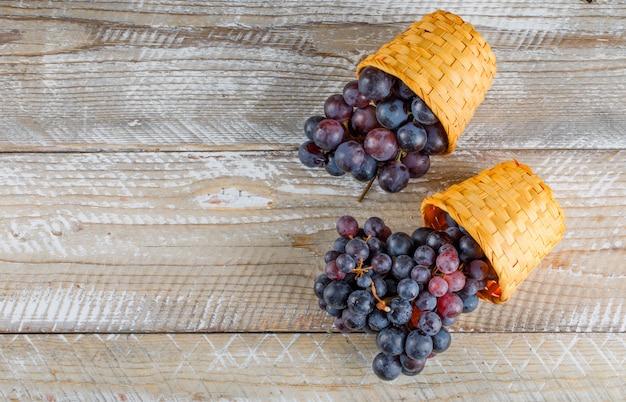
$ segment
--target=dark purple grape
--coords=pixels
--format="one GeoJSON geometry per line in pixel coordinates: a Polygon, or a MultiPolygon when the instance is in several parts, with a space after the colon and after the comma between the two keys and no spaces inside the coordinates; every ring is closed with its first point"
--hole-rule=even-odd
{"type": "Polygon", "coordinates": [[[431,280],[432,274],[430,268],[426,266],[422,265],[415,265],[411,271],[410,278],[419,284],[426,284],[431,280]]]}
{"type": "Polygon", "coordinates": [[[423,245],[418,247],[417,247],[413,255],[414,259],[418,265],[423,265],[428,267],[432,267],[435,263],[436,259],[436,253],[433,248],[427,245],[423,245]]]}
{"type": "Polygon", "coordinates": [[[378,253],[383,251],[385,247],[385,243],[377,237],[369,237],[366,241],[370,250],[370,254],[373,255],[378,254],[378,253]]]}
{"type": "Polygon", "coordinates": [[[374,272],[380,275],[384,275],[388,273],[391,269],[392,265],[392,258],[387,254],[383,253],[379,253],[372,257],[370,264],[374,272]]]}
{"type": "Polygon", "coordinates": [[[463,236],[463,234],[459,228],[460,227],[450,226],[443,230],[450,236],[451,240],[452,238],[453,243],[457,243],[459,239],[463,236]]]}
{"type": "Polygon", "coordinates": [[[365,260],[369,257],[369,248],[364,240],[359,238],[354,238],[347,243],[345,247],[345,253],[353,257],[356,261],[365,260]]]}
{"type": "Polygon", "coordinates": [[[387,328],[390,324],[389,320],[388,320],[386,312],[376,309],[368,315],[368,326],[375,331],[380,331],[385,328],[387,328]]]}
{"type": "Polygon", "coordinates": [[[338,167],[347,172],[353,171],[362,167],[366,160],[366,153],[362,146],[357,141],[349,140],[339,145],[334,153],[335,163],[338,167]]]}
{"type": "Polygon", "coordinates": [[[413,246],[413,242],[410,236],[404,232],[398,231],[394,232],[388,237],[386,242],[388,254],[393,257],[403,255],[408,255],[412,252],[413,246]]]}
{"type": "Polygon", "coordinates": [[[487,263],[481,260],[473,260],[468,264],[467,269],[467,276],[474,279],[481,280],[487,277],[489,271],[489,267],[487,263]]]}
{"type": "Polygon", "coordinates": [[[404,300],[412,301],[418,296],[419,292],[419,284],[414,280],[410,278],[405,278],[401,280],[398,284],[397,289],[397,293],[400,298],[404,300]]]}
{"type": "Polygon", "coordinates": [[[386,225],[382,235],[380,236],[381,240],[385,241],[386,242],[388,238],[392,233],[391,229],[387,226],[386,225]]]}
{"type": "Polygon", "coordinates": [[[350,122],[350,127],[356,136],[363,137],[370,131],[381,126],[376,117],[376,107],[372,105],[367,106],[362,108],[355,109],[352,115],[350,122]]]}
{"type": "MultiPolygon", "coordinates": [[[[402,329],[393,326],[389,326],[378,333],[376,337],[376,344],[379,352],[392,356],[397,356],[404,352],[404,345],[406,337],[406,333],[402,329]]],[[[386,315],[389,319],[389,314],[386,315]]]]}
{"type": "Polygon", "coordinates": [[[414,330],[407,335],[405,342],[405,352],[408,357],[419,360],[426,359],[430,355],[433,350],[433,340],[431,336],[425,335],[418,332],[420,331],[414,330]]]}
{"type": "Polygon", "coordinates": [[[351,310],[353,313],[361,315],[366,315],[374,311],[376,305],[376,301],[372,294],[364,290],[356,290],[350,294],[347,300],[347,308],[351,310]]]}
{"type": "Polygon", "coordinates": [[[435,231],[428,236],[426,240],[426,244],[434,250],[438,250],[445,244],[452,244],[452,240],[446,232],[439,230],[435,231]]]}
{"type": "Polygon", "coordinates": [[[327,98],[324,104],[324,110],[325,116],[329,119],[333,119],[342,122],[350,119],[352,115],[353,111],[352,106],[348,105],[344,99],[343,95],[339,94],[334,94],[327,98]]]}
{"type": "Polygon", "coordinates": [[[395,130],[396,129],[408,121],[409,116],[409,112],[404,101],[397,98],[388,98],[377,104],[376,109],[376,116],[380,124],[387,129],[395,130]]]}
{"type": "Polygon", "coordinates": [[[386,381],[390,381],[395,379],[399,377],[402,372],[402,367],[399,356],[391,356],[380,353],[373,359],[372,365],[372,369],[376,376],[381,379],[386,381]]]}
{"type": "Polygon", "coordinates": [[[399,160],[406,166],[409,171],[410,178],[417,178],[421,177],[429,170],[430,166],[430,157],[424,153],[418,152],[409,152],[399,160]]]}
{"type": "Polygon", "coordinates": [[[414,302],[415,307],[422,311],[431,311],[435,309],[437,304],[437,298],[431,294],[428,290],[425,290],[420,292],[420,293],[414,302]]]}
{"type": "Polygon", "coordinates": [[[349,296],[352,292],[352,287],[347,282],[341,281],[333,281],[332,283],[328,284],[324,290],[323,296],[324,300],[330,308],[341,309],[345,309],[347,306],[347,300],[349,296]]]}
{"type": "Polygon", "coordinates": [[[357,220],[353,217],[349,215],[344,215],[337,220],[335,226],[337,232],[340,236],[351,237],[357,236],[359,229],[359,225],[357,220]]]}
{"type": "Polygon", "coordinates": [[[408,255],[397,255],[393,261],[391,270],[392,274],[397,280],[401,280],[405,278],[410,278],[410,273],[415,264],[414,260],[408,255]]]}
{"type": "Polygon", "coordinates": [[[479,244],[469,235],[465,235],[459,239],[458,248],[459,246],[459,256],[463,262],[467,262],[480,259],[484,257],[484,254],[479,244]]]}
{"type": "Polygon", "coordinates": [[[369,217],[365,222],[363,226],[364,231],[366,235],[371,236],[378,238],[383,234],[385,226],[384,222],[381,218],[377,217],[369,217]]]}
{"type": "Polygon", "coordinates": [[[457,227],[459,226],[457,222],[446,212],[444,215],[445,220],[448,227],[457,227]]]}
{"type": "Polygon", "coordinates": [[[342,92],[345,102],[349,105],[353,107],[360,108],[364,108],[369,105],[370,99],[366,97],[359,91],[358,84],[358,80],[352,80],[345,85],[342,92]]]}
{"type": "Polygon", "coordinates": [[[345,273],[350,273],[356,268],[357,264],[354,259],[350,255],[346,254],[341,254],[335,261],[336,265],[339,270],[345,273]]]}
{"type": "Polygon", "coordinates": [[[327,173],[328,173],[332,176],[341,176],[345,175],[346,172],[338,167],[335,162],[334,153],[333,155],[332,153],[327,155],[327,160],[324,166],[325,169],[327,173]]]}
{"type": "MultiPolygon", "coordinates": [[[[392,324],[399,325],[403,325],[409,322],[411,318],[412,312],[412,306],[410,301],[399,298],[394,298],[387,306],[392,310],[386,313],[389,320],[392,324]]],[[[403,349],[399,352],[402,353],[403,349]]]]}
{"type": "Polygon", "coordinates": [[[461,299],[463,303],[463,313],[468,313],[474,311],[478,306],[479,302],[479,298],[477,294],[467,295],[465,293],[461,292],[457,292],[457,294],[461,299]]]}
{"type": "Polygon", "coordinates": [[[415,245],[419,247],[420,246],[425,244],[427,239],[428,235],[434,231],[432,228],[426,227],[421,227],[416,229],[415,229],[413,233],[411,235],[412,240],[413,240],[415,245]]]}
{"type": "Polygon", "coordinates": [[[322,304],[326,304],[326,310],[328,314],[334,317],[338,317],[341,315],[342,311],[342,309],[336,309],[329,306],[328,306],[324,300],[321,300],[319,301],[324,303],[322,304]]]}
{"type": "Polygon", "coordinates": [[[400,80],[396,80],[396,84],[394,88],[394,92],[398,98],[402,99],[406,101],[410,100],[414,97],[416,96],[413,90],[408,87],[404,82],[400,80]]]}
{"type": "Polygon", "coordinates": [[[324,166],[326,161],[326,157],[321,149],[312,141],[307,141],[299,147],[298,155],[301,162],[306,166],[311,168],[324,166]]]}
{"type": "Polygon", "coordinates": [[[368,288],[372,285],[371,277],[366,275],[361,275],[363,276],[358,276],[356,279],[356,283],[358,287],[362,289],[368,288]]]}
{"type": "Polygon", "coordinates": [[[333,260],[336,260],[337,257],[342,254],[342,253],[335,250],[330,250],[326,252],[324,256],[324,262],[327,263],[333,260]]]}
{"type": "Polygon", "coordinates": [[[425,125],[424,127],[427,133],[427,141],[422,151],[423,152],[429,155],[438,155],[443,153],[447,150],[448,146],[448,139],[446,133],[442,125],[438,123],[433,125],[425,125]]]}
{"type": "Polygon", "coordinates": [[[385,163],[378,173],[378,185],[385,191],[391,193],[395,193],[400,191],[405,188],[408,184],[410,177],[408,169],[405,165],[400,162],[394,161],[390,161],[385,163]]]}
{"type": "Polygon", "coordinates": [[[432,111],[420,97],[416,96],[412,101],[411,106],[411,110],[414,117],[419,123],[427,125],[431,125],[437,123],[439,120],[432,111]]]}
{"type": "Polygon", "coordinates": [[[423,334],[431,336],[436,334],[442,328],[442,324],[441,319],[437,313],[430,311],[421,315],[418,320],[418,328],[423,334]]]}
{"type": "Polygon", "coordinates": [[[339,236],[341,237],[337,238],[333,244],[333,250],[334,250],[340,253],[344,253],[345,251],[345,246],[350,240],[349,238],[344,236],[339,236]]]}
{"type": "Polygon", "coordinates": [[[438,333],[432,336],[433,350],[434,353],[442,353],[446,351],[449,347],[451,343],[451,336],[449,332],[446,328],[442,327],[438,333]]]}
{"type": "Polygon", "coordinates": [[[320,121],[324,120],[325,118],[324,116],[316,115],[310,117],[305,121],[304,126],[304,132],[306,136],[309,140],[313,140],[313,134],[315,129],[320,121]]]}
{"type": "Polygon", "coordinates": [[[485,280],[479,280],[472,278],[467,277],[465,285],[461,291],[463,293],[467,295],[475,295],[481,290],[485,288],[485,280]]]}
{"type": "Polygon", "coordinates": [[[423,149],[427,141],[427,133],[425,129],[421,124],[414,122],[409,122],[399,127],[396,133],[398,139],[398,143],[401,149],[406,152],[416,152],[423,149]]]}
{"type": "Polygon", "coordinates": [[[358,330],[363,328],[367,323],[367,314],[357,314],[352,311],[348,308],[347,308],[342,311],[341,317],[345,326],[352,330],[358,330]]]}
{"type": "Polygon", "coordinates": [[[375,177],[378,171],[378,163],[375,159],[366,154],[365,161],[361,167],[354,169],[350,172],[354,178],[360,181],[364,182],[368,182],[375,177]]]}
{"type": "Polygon", "coordinates": [[[332,119],[325,119],[320,121],[314,131],[313,136],[313,140],[317,146],[323,150],[330,151],[334,150],[343,142],[345,135],[345,130],[343,125],[339,121],[332,119]]]}
{"type": "Polygon", "coordinates": [[[414,359],[410,358],[405,354],[400,355],[400,360],[402,367],[402,374],[409,376],[415,376],[419,374],[423,371],[426,363],[426,359],[420,359],[422,360],[414,359]]]}
{"type": "Polygon", "coordinates": [[[395,158],[399,150],[396,136],[391,130],[384,128],[375,128],[366,134],[363,146],[367,154],[378,161],[387,161],[395,158]]]}
{"type": "Polygon", "coordinates": [[[386,98],[390,95],[396,79],[390,75],[381,70],[369,66],[362,69],[359,75],[358,84],[359,91],[366,97],[376,102],[386,98]]]}
{"type": "Polygon", "coordinates": [[[317,276],[314,283],[314,292],[316,296],[320,299],[323,299],[323,295],[324,289],[333,281],[324,273],[322,273],[317,276]]]}

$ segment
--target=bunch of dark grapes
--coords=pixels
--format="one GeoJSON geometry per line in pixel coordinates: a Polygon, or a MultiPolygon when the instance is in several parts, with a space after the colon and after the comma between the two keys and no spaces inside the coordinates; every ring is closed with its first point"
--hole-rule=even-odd
{"type": "Polygon", "coordinates": [[[455,323],[460,314],[474,311],[478,305],[478,292],[486,287],[487,281],[496,279],[495,274],[486,261],[479,245],[466,231],[447,216],[448,227],[444,230],[435,230],[424,227],[418,228],[410,235],[404,232],[393,232],[379,217],[369,217],[361,228],[356,219],[350,216],[343,216],[335,223],[339,236],[335,241],[332,249],[325,254],[325,271],[316,278],[313,291],[319,299],[319,307],[335,317],[334,327],[341,332],[360,331],[375,333],[378,352],[372,363],[373,372],[382,380],[392,380],[403,374],[411,376],[419,374],[425,366],[427,359],[445,351],[451,343],[451,336],[446,327],[455,323]]]}
{"type": "Polygon", "coordinates": [[[313,115],[306,120],[304,130],[307,140],[299,147],[299,158],[304,165],[310,167],[323,167],[331,176],[340,176],[349,173],[359,181],[372,182],[377,176],[379,185],[384,191],[394,193],[402,190],[407,186],[410,178],[418,178],[425,174],[430,166],[430,156],[444,153],[448,147],[447,135],[438,119],[422,99],[397,78],[373,67],[367,67],[362,70],[358,80],[348,81],[341,94],[330,95],[324,103],[324,115],[313,115]]]}

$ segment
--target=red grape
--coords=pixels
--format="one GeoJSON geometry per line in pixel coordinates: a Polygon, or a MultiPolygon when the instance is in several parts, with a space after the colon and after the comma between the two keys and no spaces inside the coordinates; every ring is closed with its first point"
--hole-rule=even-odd
{"type": "Polygon", "coordinates": [[[393,159],[397,154],[399,149],[396,136],[393,131],[385,128],[376,128],[367,133],[364,142],[364,148],[367,154],[379,161],[387,161],[393,159]]]}
{"type": "Polygon", "coordinates": [[[344,99],[343,95],[336,94],[328,97],[324,104],[324,112],[327,118],[336,120],[340,122],[347,120],[352,116],[353,110],[352,106],[348,105],[344,99]]]}

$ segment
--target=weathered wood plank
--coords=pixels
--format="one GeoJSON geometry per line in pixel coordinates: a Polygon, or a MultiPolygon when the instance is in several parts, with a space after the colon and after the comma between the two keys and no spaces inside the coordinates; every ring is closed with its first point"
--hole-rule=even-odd
{"type": "Polygon", "coordinates": [[[500,401],[534,400],[541,401],[564,400],[621,400],[626,393],[625,363],[626,341],[623,334],[453,334],[452,347],[429,362],[422,373],[414,377],[403,376],[391,383],[380,381],[371,372],[371,361],[376,352],[372,336],[327,334],[164,334],[160,335],[102,335],[0,336],[0,396],[8,400],[120,400],[125,401],[158,400],[378,400],[452,399],[500,401]]]}
{"type": "Polygon", "coordinates": [[[568,229],[563,240],[504,306],[482,305],[480,312],[463,317],[455,329],[467,331],[625,331],[626,271],[623,261],[625,243],[626,161],[623,151],[507,151],[471,152],[459,151],[448,157],[435,159],[426,179],[417,180],[399,194],[385,194],[375,186],[362,204],[355,201],[363,185],[349,178],[332,178],[322,171],[302,167],[293,152],[205,153],[0,154],[0,276],[5,281],[0,293],[0,329],[6,332],[252,331],[326,331],[333,321],[319,310],[311,286],[314,277],[322,271],[322,257],[335,238],[334,221],[347,212],[362,220],[372,215],[383,217],[394,230],[411,231],[422,224],[418,209],[422,199],[499,162],[513,158],[527,164],[552,187],[564,210],[568,229]]]}
{"type": "MultiPolygon", "coordinates": [[[[388,1],[306,4],[298,2],[264,2],[194,5],[174,2],[140,3],[130,1],[105,3],[75,2],[47,8],[38,2],[5,2],[0,11],[0,149],[4,151],[77,150],[180,150],[291,149],[302,141],[301,125],[309,115],[321,113],[323,100],[353,78],[356,63],[433,8],[432,4],[397,4],[388,1]]],[[[499,70],[494,85],[458,144],[462,149],[595,148],[621,149],[625,145],[626,108],[625,5],[613,2],[575,2],[562,0],[547,5],[542,1],[513,4],[507,2],[483,4],[443,1],[436,6],[458,13],[477,26],[497,53],[499,70]]]]}

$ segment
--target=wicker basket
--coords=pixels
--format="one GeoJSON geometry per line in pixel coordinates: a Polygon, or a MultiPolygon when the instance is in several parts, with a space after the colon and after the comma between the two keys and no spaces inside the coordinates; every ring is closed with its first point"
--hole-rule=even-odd
{"type": "Polygon", "coordinates": [[[496,70],[496,58],[490,47],[472,25],[463,21],[460,17],[448,12],[439,10],[423,17],[421,21],[413,23],[411,27],[358,64],[357,75],[367,66],[375,67],[400,79],[419,96],[422,98],[440,120],[448,136],[448,154],[454,150],[456,143],[478,106],[484,99],[485,93],[491,86],[496,70]]]}
{"type": "Polygon", "coordinates": [[[502,163],[475,176],[423,200],[421,210],[425,226],[443,230],[446,226],[445,211],[478,242],[498,276],[498,280],[487,284],[487,288],[478,295],[495,303],[502,303],[508,300],[518,286],[563,237],[565,229],[563,212],[556,201],[550,188],[526,166],[515,161],[502,163]]]}

